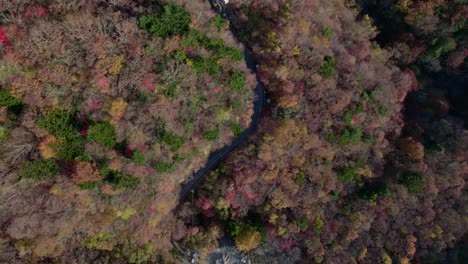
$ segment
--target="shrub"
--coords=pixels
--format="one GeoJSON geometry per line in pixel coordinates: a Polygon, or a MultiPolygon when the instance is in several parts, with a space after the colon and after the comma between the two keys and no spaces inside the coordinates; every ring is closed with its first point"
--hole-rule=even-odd
{"type": "Polygon", "coordinates": [[[19,175],[26,178],[36,179],[41,180],[59,174],[60,170],[58,166],[54,160],[49,159],[47,160],[43,160],[27,161],[23,163],[19,171],[19,175]]]}
{"type": "Polygon", "coordinates": [[[233,90],[239,90],[243,88],[244,87],[246,82],[246,78],[244,74],[240,72],[233,71],[232,73],[231,71],[231,79],[229,83],[229,87],[233,90]]]}
{"type": "Polygon", "coordinates": [[[331,77],[335,75],[335,60],[333,57],[327,56],[324,58],[325,62],[320,68],[319,73],[321,76],[326,78],[331,77]]]}
{"type": "Polygon", "coordinates": [[[87,137],[91,140],[110,148],[114,147],[116,144],[116,135],[114,129],[114,128],[110,123],[104,122],[99,122],[101,123],[96,123],[91,125],[88,129],[87,133],[87,137]]]}
{"type": "Polygon", "coordinates": [[[217,126],[216,128],[211,130],[204,133],[203,136],[204,138],[210,141],[216,140],[218,138],[219,134],[219,129],[217,126]]]}
{"type": "Polygon", "coordinates": [[[140,178],[132,177],[128,175],[118,172],[110,170],[108,170],[107,175],[105,181],[117,189],[124,189],[122,188],[128,189],[132,189],[136,187],[140,182],[140,178]]]}
{"type": "Polygon", "coordinates": [[[45,130],[53,135],[58,138],[72,139],[79,137],[77,126],[75,124],[73,116],[71,113],[59,110],[55,110],[50,113],[40,118],[37,123],[38,127],[45,130]]]}
{"type": "Polygon", "coordinates": [[[0,106],[10,107],[14,107],[17,106],[21,104],[21,100],[15,97],[11,96],[10,91],[5,89],[0,89],[0,106]]]}
{"type": "Polygon", "coordinates": [[[408,172],[400,173],[397,177],[397,183],[403,185],[407,188],[410,193],[421,193],[423,190],[425,181],[423,176],[418,173],[409,171],[408,172]]]}
{"type": "Polygon", "coordinates": [[[174,35],[183,33],[188,31],[190,22],[191,22],[190,15],[183,7],[176,5],[172,4],[168,4],[163,6],[163,11],[161,15],[157,17],[153,15],[143,15],[139,20],[139,26],[147,32],[155,36],[166,38],[174,35]]]}
{"type": "Polygon", "coordinates": [[[386,183],[381,182],[377,182],[372,184],[368,183],[363,186],[358,192],[358,196],[362,199],[370,201],[372,200],[376,200],[377,198],[381,196],[387,195],[391,192],[386,183]]]}

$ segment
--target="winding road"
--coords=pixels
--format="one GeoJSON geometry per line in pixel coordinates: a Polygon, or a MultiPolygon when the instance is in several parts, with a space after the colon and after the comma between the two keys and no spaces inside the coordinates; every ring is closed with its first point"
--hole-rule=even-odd
{"type": "MultiPolygon", "coordinates": [[[[204,167],[193,174],[193,176],[190,181],[186,182],[182,187],[178,207],[181,206],[191,191],[203,178],[206,174],[208,172],[217,166],[221,160],[225,158],[228,154],[246,140],[255,130],[260,119],[265,101],[264,91],[263,86],[257,73],[256,64],[250,52],[245,48],[244,54],[246,65],[252,72],[256,74],[257,84],[255,88],[254,113],[249,127],[242,132],[232,143],[214,152],[209,156],[208,161],[204,167]]],[[[220,5],[218,0],[207,0],[210,2],[212,9],[224,16],[223,4],[220,5]]],[[[238,35],[232,27],[230,29],[234,36],[238,35]]]]}

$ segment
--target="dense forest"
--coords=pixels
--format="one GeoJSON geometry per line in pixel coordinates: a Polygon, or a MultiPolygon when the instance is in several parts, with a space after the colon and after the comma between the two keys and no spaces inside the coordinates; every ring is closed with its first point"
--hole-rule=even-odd
{"type": "Polygon", "coordinates": [[[463,263],[468,259],[466,247],[468,152],[467,32],[468,4],[465,0],[232,0],[218,12],[205,0],[0,0],[0,263],[402,263],[463,263]],[[206,164],[213,152],[231,144],[253,121],[256,82],[260,81],[265,90],[266,101],[255,133],[231,153],[194,188],[186,201],[179,198],[181,186],[206,164]],[[255,73],[247,68],[244,51],[250,52],[257,65],[255,73]]]}
{"type": "Polygon", "coordinates": [[[2,229],[2,258],[9,263],[19,256],[18,264],[25,259],[55,258],[79,248],[120,251],[121,256],[139,260],[142,253],[165,252],[170,246],[170,227],[173,221],[172,210],[178,202],[178,186],[205,163],[210,153],[232,141],[250,123],[255,77],[245,66],[242,48],[227,29],[227,22],[210,10],[207,4],[202,2],[189,3],[182,7],[181,3],[145,3],[94,1],[2,1],[0,85],[1,124],[0,167],[2,172],[0,225],[2,229]],[[150,241],[162,241],[156,245],[150,241]]]}

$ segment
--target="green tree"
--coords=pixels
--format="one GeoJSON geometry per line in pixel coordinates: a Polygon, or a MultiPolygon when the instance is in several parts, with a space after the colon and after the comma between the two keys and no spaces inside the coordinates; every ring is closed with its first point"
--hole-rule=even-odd
{"type": "Polygon", "coordinates": [[[108,171],[107,172],[107,176],[105,180],[108,183],[117,189],[132,189],[136,187],[140,182],[139,178],[129,176],[129,175],[111,170],[110,170],[108,171]]]}
{"type": "Polygon", "coordinates": [[[343,168],[341,172],[338,176],[338,179],[341,181],[346,182],[350,182],[354,180],[359,180],[361,177],[361,175],[357,173],[357,168],[358,170],[359,166],[353,166],[351,167],[347,167],[343,168]]]}
{"type": "Polygon", "coordinates": [[[323,36],[324,36],[329,39],[331,39],[333,35],[333,31],[332,29],[327,27],[328,28],[323,29],[322,32],[323,36]]]}
{"type": "Polygon", "coordinates": [[[0,126],[0,140],[6,139],[8,135],[8,131],[6,127],[4,126],[0,126]]]}
{"type": "Polygon", "coordinates": [[[355,145],[359,143],[360,142],[363,135],[362,129],[360,127],[356,127],[358,128],[345,129],[341,137],[340,138],[340,143],[339,141],[340,146],[344,146],[348,144],[352,144],[355,145]]]}
{"type": "Polygon", "coordinates": [[[143,153],[139,151],[135,151],[132,156],[132,160],[135,164],[139,165],[143,165],[144,164],[146,159],[145,158],[144,154],[143,153]]]}
{"type": "Polygon", "coordinates": [[[156,162],[155,169],[156,171],[161,173],[165,172],[169,172],[169,171],[173,170],[174,166],[174,164],[170,163],[162,162],[158,162],[157,164],[156,162]]]}
{"type": "Polygon", "coordinates": [[[236,137],[240,135],[242,131],[240,130],[242,129],[240,125],[241,124],[236,123],[232,123],[230,126],[230,128],[234,135],[236,137]]]}
{"type": "Polygon", "coordinates": [[[56,158],[60,160],[62,160],[69,161],[74,160],[78,157],[82,156],[84,154],[84,150],[85,140],[80,137],[76,137],[78,138],[71,139],[67,139],[60,141],[53,145],[53,148],[56,154],[56,158]]]}
{"type": "Polygon", "coordinates": [[[174,150],[176,150],[180,148],[181,146],[185,144],[186,140],[186,138],[182,136],[178,136],[169,131],[168,131],[163,128],[162,129],[160,132],[160,138],[161,142],[169,146],[174,150]]]}
{"type": "Polygon", "coordinates": [[[75,124],[74,119],[72,114],[68,112],[60,110],[55,110],[40,118],[37,123],[38,127],[45,130],[51,134],[58,138],[64,138],[68,140],[79,137],[77,126],[75,124]]]}
{"type": "Polygon", "coordinates": [[[186,53],[182,50],[176,50],[174,53],[174,58],[175,58],[180,61],[185,62],[187,58],[187,57],[186,53]]]}
{"type": "Polygon", "coordinates": [[[54,160],[49,159],[47,160],[43,160],[27,161],[22,164],[19,171],[19,175],[23,177],[28,178],[42,180],[55,175],[59,174],[60,170],[58,166],[54,160]]]}
{"type": "Polygon", "coordinates": [[[114,128],[110,123],[106,122],[99,122],[101,123],[96,123],[91,125],[88,129],[87,133],[87,137],[91,140],[110,148],[114,147],[116,144],[116,135],[114,129],[114,128]]]}
{"type": "Polygon", "coordinates": [[[217,62],[217,60],[213,58],[198,58],[200,59],[196,59],[193,63],[193,68],[196,72],[198,74],[209,73],[207,74],[214,75],[220,73],[221,69],[221,68],[217,62]]]}
{"type": "Polygon", "coordinates": [[[409,171],[408,172],[400,173],[397,177],[397,183],[403,185],[407,188],[410,193],[420,193],[423,191],[425,182],[424,177],[418,173],[409,171]]]}
{"type": "Polygon", "coordinates": [[[208,140],[211,141],[213,141],[217,139],[219,135],[219,129],[217,126],[216,128],[208,131],[203,134],[203,137],[208,140]]]}
{"type": "Polygon", "coordinates": [[[0,106],[11,107],[13,107],[21,104],[21,100],[15,97],[11,96],[10,91],[5,89],[0,89],[0,106]]]}
{"type": "Polygon", "coordinates": [[[168,4],[163,6],[163,10],[161,16],[148,15],[144,15],[140,17],[139,22],[139,26],[147,32],[155,36],[166,38],[174,35],[183,33],[188,31],[191,20],[190,15],[183,7],[176,5],[172,4],[168,4]]]}
{"type": "Polygon", "coordinates": [[[225,19],[220,15],[219,14],[214,17],[213,18],[212,20],[214,24],[218,30],[218,31],[222,29],[227,23],[225,19]]]}
{"type": "Polygon", "coordinates": [[[238,90],[242,89],[245,85],[246,82],[246,78],[244,74],[240,72],[234,71],[232,71],[231,74],[231,79],[229,83],[229,87],[233,90],[238,90]]]}
{"type": "Polygon", "coordinates": [[[382,182],[378,182],[372,184],[368,183],[363,186],[358,192],[359,197],[362,199],[370,201],[371,200],[376,200],[378,197],[390,194],[390,190],[386,184],[382,182]]]}
{"type": "Polygon", "coordinates": [[[335,60],[334,58],[329,56],[325,56],[325,60],[324,58],[325,63],[321,66],[319,70],[319,74],[323,77],[327,78],[329,77],[333,77],[335,74],[335,60]]]}

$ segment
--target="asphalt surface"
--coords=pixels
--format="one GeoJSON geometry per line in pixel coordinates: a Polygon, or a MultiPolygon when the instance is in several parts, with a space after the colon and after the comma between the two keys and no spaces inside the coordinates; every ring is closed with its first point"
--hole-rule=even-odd
{"type": "MultiPolygon", "coordinates": [[[[257,66],[250,52],[246,47],[244,54],[246,65],[252,72],[256,74],[257,84],[255,88],[254,113],[249,127],[242,132],[231,144],[217,150],[210,155],[206,164],[203,168],[194,173],[191,179],[183,185],[180,194],[179,207],[183,203],[190,193],[210,170],[214,169],[228,154],[245,141],[247,140],[250,135],[254,132],[261,117],[261,115],[265,101],[264,90],[263,86],[257,73],[257,66]]],[[[209,0],[213,10],[225,16],[224,10],[220,10],[225,6],[220,7],[216,4],[217,0],[209,0]]],[[[235,29],[231,27],[230,29],[234,35],[237,36],[235,29]]]]}

